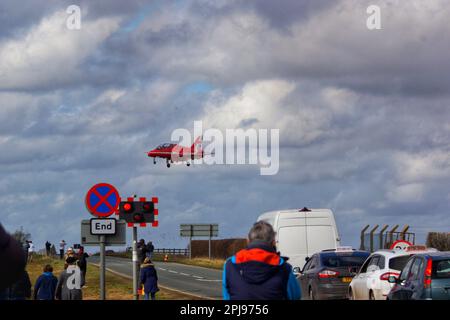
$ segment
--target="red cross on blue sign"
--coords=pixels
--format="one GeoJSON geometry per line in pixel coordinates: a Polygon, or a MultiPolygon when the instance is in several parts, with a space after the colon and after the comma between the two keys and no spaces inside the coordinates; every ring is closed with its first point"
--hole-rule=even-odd
{"type": "Polygon", "coordinates": [[[100,183],[95,185],[87,192],[85,200],[86,206],[89,212],[93,215],[99,217],[107,217],[116,212],[117,209],[120,202],[120,197],[118,192],[116,188],[110,184],[104,183],[100,183]]]}

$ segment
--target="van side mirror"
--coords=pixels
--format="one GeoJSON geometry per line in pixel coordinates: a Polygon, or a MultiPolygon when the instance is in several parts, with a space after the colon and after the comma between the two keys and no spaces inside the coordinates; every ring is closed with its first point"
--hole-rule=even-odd
{"type": "Polygon", "coordinates": [[[398,278],[392,275],[390,275],[388,279],[388,282],[394,284],[398,283],[398,278]]]}

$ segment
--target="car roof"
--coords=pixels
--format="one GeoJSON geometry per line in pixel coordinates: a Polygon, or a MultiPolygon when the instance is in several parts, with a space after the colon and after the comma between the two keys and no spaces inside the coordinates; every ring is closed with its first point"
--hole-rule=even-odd
{"type": "Polygon", "coordinates": [[[383,249],[379,249],[381,250],[374,251],[372,254],[372,255],[379,254],[387,256],[394,256],[405,255],[409,254],[405,251],[397,250],[383,249]]]}
{"type": "Polygon", "coordinates": [[[426,252],[414,254],[416,256],[428,257],[435,258],[450,258],[450,251],[439,252],[439,251],[437,252],[426,252]]]}

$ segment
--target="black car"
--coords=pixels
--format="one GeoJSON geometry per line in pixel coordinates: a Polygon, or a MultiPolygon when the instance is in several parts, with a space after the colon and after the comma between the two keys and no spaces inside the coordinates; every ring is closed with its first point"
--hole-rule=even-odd
{"type": "Polygon", "coordinates": [[[348,299],[348,288],[349,284],[361,266],[371,253],[365,251],[353,250],[340,251],[335,249],[323,251],[315,254],[307,261],[299,277],[299,281],[302,289],[302,299],[318,300],[331,299],[348,299]]]}

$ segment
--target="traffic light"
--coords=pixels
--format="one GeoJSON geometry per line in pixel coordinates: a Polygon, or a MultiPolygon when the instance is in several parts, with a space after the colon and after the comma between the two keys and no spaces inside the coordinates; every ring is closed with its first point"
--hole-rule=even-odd
{"type": "Polygon", "coordinates": [[[155,220],[155,210],[153,201],[148,201],[144,198],[140,198],[140,200],[135,202],[133,198],[128,198],[127,201],[121,201],[119,205],[119,218],[124,220],[128,223],[137,223],[141,224],[148,223],[153,223],[155,220]]]}

